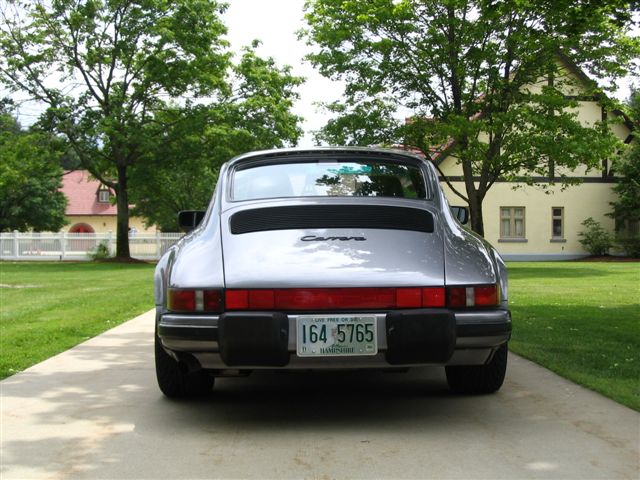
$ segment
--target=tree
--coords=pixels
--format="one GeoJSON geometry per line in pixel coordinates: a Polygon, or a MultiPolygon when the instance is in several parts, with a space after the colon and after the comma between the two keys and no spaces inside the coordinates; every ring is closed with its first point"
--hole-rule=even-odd
{"type": "Polygon", "coordinates": [[[60,141],[47,134],[36,130],[26,131],[22,129],[17,121],[5,108],[0,108],[0,188],[0,232],[17,230],[24,231],[31,229],[38,231],[48,230],[57,231],[65,224],[64,214],[67,201],[60,189],[62,182],[62,169],[59,165],[59,159],[62,153],[60,141]]]}
{"type": "Polygon", "coordinates": [[[299,127],[300,118],[291,113],[292,104],[298,97],[294,90],[303,80],[291,75],[289,67],[278,68],[272,58],[264,59],[257,56],[254,50],[258,43],[254,42],[253,48],[245,48],[240,60],[231,70],[230,89],[215,102],[183,108],[168,109],[158,114],[159,124],[167,125],[149,154],[149,159],[139,168],[134,168],[131,176],[132,200],[135,205],[134,214],[143,216],[148,224],[154,224],[166,231],[177,231],[177,214],[180,210],[205,209],[209,202],[216,182],[220,166],[235,155],[249,151],[277,148],[296,143],[302,132],[299,127]]]}
{"type": "Polygon", "coordinates": [[[306,4],[308,29],[302,34],[317,50],[308,57],[324,76],[346,81],[346,105],[357,109],[363,98],[389,97],[394,105],[411,109],[415,113],[408,124],[394,130],[395,140],[427,151],[433,146],[446,145],[447,153],[458,158],[464,173],[465,192],[453,191],[469,203],[472,229],[483,235],[482,202],[494,182],[502,178],[513,178],[532,183],[534,176],[543,175],[553,181],[570,182],[561,172],[582,163],[594,168],[615,149],[616,141],[603,121],[589,127],[582,126],[572,111],[580,98],[598,98],[606,104],[607,99],[592,81],[582,77],[579,84],[573,84],[565,69],[567,65],[577,65],[594,78],[618,78],[626,73],[633,59],[638,57],[638,41],[626,35],[637,3],[625,1],[594,2],[590,1],[449,0],[431,1],[405,0],[375,0],[367,2],[345,2],[341,0],[318,0],[306,4]],[[572,91],[581,97],[565,95],[572,91]]]}
{"type": "Polygon", "coordinates": [[[615,202],[610,203],[614,210],[609,215],[615,219],[618,225],[628,224],[630,222],[640,222],[640,144],[638,141],[638,131],[640,128],[640,90],[634,90],[631,95],[628,104],[628,112],[634,127],[633,135],[635,140],[620,159],[615,163],[614,167],[616,175],[619,179],[613,190],[619,195],[615,202]]]}
{"type": "Polygon", "coordinates": [[[327,112],[338,116],[329,120],[323,128],[314,134],[315,140],[318,144],[361,146],[393,144],[398,141],[401,124],[393,117],[396,109],[392,103],[379,98],[366,99],[348,104],[337,102],[321,105],[327,112]]]}
{"type": "Polygon", "coordinates": [[[172,99],[186,101],[223,92],[228,88],[225,81],[230,55],[226,50],[227,42],[221,37],[226,31],[219,17],[225,8],[215,0],[176,0],[169,2],[158,0],[57,0],[52,2],[37,0],[28,3],[8,2],[1,12],[0,43],[0,80],[13,90],[27,93],[31,98],[48,104],[46,120],[51,128],[68,139],[83,167],[104,184],[115,190],[117,203],[117,257],[129,257],[128,233],[129,221],[129,169],[144,160],[155,136],[164,129],[156,123],[156,114],[172,99]]]}

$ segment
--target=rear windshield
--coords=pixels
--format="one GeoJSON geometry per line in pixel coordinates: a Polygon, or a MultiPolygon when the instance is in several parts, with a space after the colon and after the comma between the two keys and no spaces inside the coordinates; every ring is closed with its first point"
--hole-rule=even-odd
{"type": "Polygon", "coordinates": [[[373,197],[426,198],[425,182],[421,171],[418,167],[404,164],[352,160],[346,161],[295,163],[259,165],[235,170],[232,181],[232,199],[237,201],[268,198],[322,196],[360,196],[373,197]]]}

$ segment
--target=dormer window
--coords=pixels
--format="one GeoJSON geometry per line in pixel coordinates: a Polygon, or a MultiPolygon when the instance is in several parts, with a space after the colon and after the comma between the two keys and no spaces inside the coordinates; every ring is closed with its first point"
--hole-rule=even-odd
{"type": "Polygon", "coordinates": [[[98,196],[98,202],[101,203],[110,203],[111,192],[110,192],[109,188],[103,185],[101,185],[97,192],[98,196]]]}

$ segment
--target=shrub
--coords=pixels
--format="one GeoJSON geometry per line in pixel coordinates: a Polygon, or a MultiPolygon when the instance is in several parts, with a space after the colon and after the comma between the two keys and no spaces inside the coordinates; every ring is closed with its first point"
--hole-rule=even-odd
{"type": "Polygon", "coordinates": [[[88,254],[91,259],[95,261],[98,260],[103,260],[108,258],[111,256],[108,245],[107,243],[103,241],[96,246],[95,250],[90,251],[88,254]]]}
{"type": "Polygon", "coordinates": [[[614,242],[610,234],[604,230],[600,223],[589,217],[580,224],[586,228],[577,235],[582,238],[579,241],[588,252],[592,255],[607,255],[614,242]]]}
{"type": "Polygon", "coordinates": [[[633,237],[624,237],[617,239],[617,243],[622,251],[623,250],[628,256],[635,258],[640,258],[640,236],[635,236],[633,237]]]}

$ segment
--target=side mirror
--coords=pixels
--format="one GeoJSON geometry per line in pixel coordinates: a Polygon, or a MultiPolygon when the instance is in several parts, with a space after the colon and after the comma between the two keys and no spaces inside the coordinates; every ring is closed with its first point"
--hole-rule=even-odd
{"type": "Polygon", "coordinates": [[[178,214],[178,225],[181,230],[185,232],[189,232],[196,228],[200,224],[204,217],[206,212],[204,211],[189,210],[185,211],[180,211],[178,214]]]}
{"type": "Polygon", "coordinates": [[[459,222],[464,225],[468,223],[469,219],[469,210],[467,207],[459,206],[451,206],[451,210],[454,217],[456,217],[459,222]]]}

